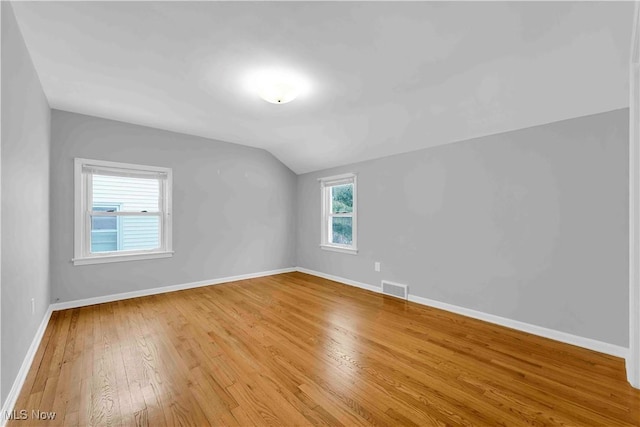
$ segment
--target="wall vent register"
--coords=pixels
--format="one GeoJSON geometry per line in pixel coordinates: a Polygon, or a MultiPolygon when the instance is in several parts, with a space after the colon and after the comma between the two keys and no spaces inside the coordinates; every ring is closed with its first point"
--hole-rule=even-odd
{"type": "Polygon", "coordinates": [[[407,300],[408,298],[408,287],[409,286],[386,281],[382,281],[382,294],[388,295],[407,300]]]}

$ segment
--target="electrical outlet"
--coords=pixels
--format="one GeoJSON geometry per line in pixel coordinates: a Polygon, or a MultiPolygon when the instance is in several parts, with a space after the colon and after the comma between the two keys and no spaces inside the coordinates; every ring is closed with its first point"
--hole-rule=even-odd
{"type": "Polygon", "coordinates": [[[36,314],[35,313],[35,298],[31,298],[31,307],[32,315],[36,314]]]}
{"type": "Polygon", "coordinates": [[[381,271],[381,267],[380,262],[375,262],[374,265],[374,269],[376,272],[380,272],[381,271]]]}

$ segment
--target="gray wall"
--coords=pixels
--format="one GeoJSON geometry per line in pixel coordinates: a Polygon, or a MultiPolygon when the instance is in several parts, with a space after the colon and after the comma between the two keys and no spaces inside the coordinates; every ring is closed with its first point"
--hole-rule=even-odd
{"type": "Polygon", "coordinates": [[[298,266],[378,286],[382,279],[408,284],[411,294],[622,346],[628,344],[628,108],[456,143],[298,176],[298,266]],[[324,251],[319,248],[320,218],[320,191],[317,178],[346,172],[358,172],[358,233],[359,255],[353,255],[324,251]],[[382,262],[382,272],[373,272],[374,261],[382,262]]]}
{"type": "Polygon", "coordinates": [[[1,338],[2,346],[1,365],[2,375],[0,400],[4,402],[50,302],[49,285],[49,164],[50,110],[11,8],[9,2],[2,2],[2,56],[2,76],[1,195],[1,285],[1,338]],[[35,298],[35,314],[31,308],[31,298],[35,298]]]}
{"type": "Polygon", "coordinates": [[[289,267],[295,266],[295,195],[296,175],[270,154],[263,150],[78,114],[53,110],[51,129],[51,178],[51,264],[52,302],[80,299],[289,267]],[[78,266],[73,266],[73,157],[173,167],[173,248],[175,252],[173,258],[78,266]]]}

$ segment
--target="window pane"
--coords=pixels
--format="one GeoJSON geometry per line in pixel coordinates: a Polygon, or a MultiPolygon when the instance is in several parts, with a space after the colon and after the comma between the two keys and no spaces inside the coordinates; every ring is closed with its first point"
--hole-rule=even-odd
{"type": "Polygon", "coordinates": [[[96,220],[101,220],[105,217],[92,217],[91,244],[91,252],[123,251],[156,249],[160,247],[160,217],[156,216],[128,216],[124,215],[113,218],[117,221],[115,230],[101,229],[95,227],[96,220]]]}
{"type": "Polygon", "coordinates": [[[331,243],[337,244],[348,245],[352,245],[352,217],[331,217],[331,243]]]}
{"type": "Polygon", "coordinates": [[[92,217],[92,231],[98,230],[101,231],[107,230],[116,231],[117,229],[117,217],[92,217]]]}
{"type": "MultiPolygon", "coordinates": [[[[117,217],[92,217],[92,230],[110,230],[115,231],[117,228],[117,217]]],[[[115,212],[119,210],[119,206],[98,206],[94,205],[92,209],[93,211],[102,212],[115,212]]]]}
{"type": "Polygon", "coordinates": [[[119,206],[118,211],[131,212],[139,212],[143,211],[152,212],[158,212],[159,208],[160,181],[156,178],[151,179],[101,175],[95,174],[92,176],[93,186],[92,184],[94,210],[105,210],[101,207],[111,204],[119,206]],[[96,209],[99,205],[101,209],[96,209]]]}
{"type": "Polygon", "coordinates": [[[351,213],[353,210],[353,184],[345,184],[331,187],[331,213],[351,213]]]}
{"type": "Polygon", "coordinates": [[[91,253],[117,251],[117,230],[92,230],[91,235],[91,253]]]}

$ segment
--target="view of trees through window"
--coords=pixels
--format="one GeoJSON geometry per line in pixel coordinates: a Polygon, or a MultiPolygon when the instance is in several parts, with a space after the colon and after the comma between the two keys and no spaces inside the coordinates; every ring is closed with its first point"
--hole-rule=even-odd
{"type": "Polygon", "coordinates": [[[346,184],[331,187],[331,243],[348,245],[352,245],[353,235],[352,228],[353,220],[352,216],[353,208],[353,184],[346,184]]]}

